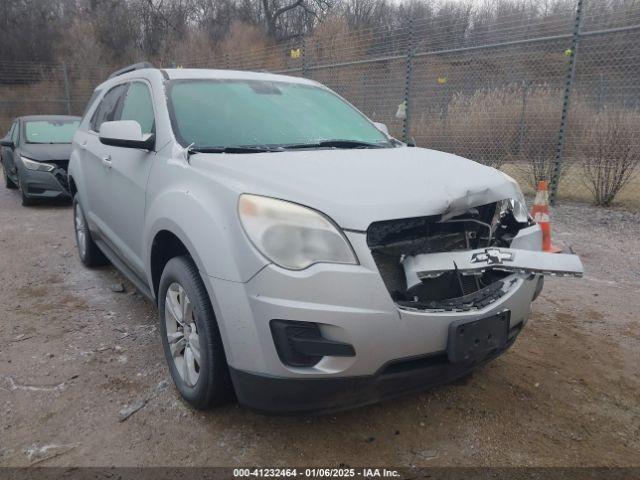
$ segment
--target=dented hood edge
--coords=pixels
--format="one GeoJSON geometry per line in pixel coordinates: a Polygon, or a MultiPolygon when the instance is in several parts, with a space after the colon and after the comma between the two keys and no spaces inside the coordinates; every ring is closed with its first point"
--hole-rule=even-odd
{"type": "Polygon", "coordinates": [[[455,155],[428,149],[403,147],[394,148],[359,150],[322,150],[248,154],[199,154],[191,156],[191,165],[212,179],[237,192],[268,196],[297,203],[317,210],[329,216],[342,228],[355,231],[365,231],[371,223],[378,221],[446,214],[509,198],[521,198],[521,191],[516,182],[507,175],[495,169],[455,155]]]}

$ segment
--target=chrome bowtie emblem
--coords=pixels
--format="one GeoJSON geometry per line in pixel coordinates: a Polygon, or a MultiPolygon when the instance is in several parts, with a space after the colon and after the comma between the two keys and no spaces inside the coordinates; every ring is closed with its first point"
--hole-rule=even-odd
{"type": "Polygon", "coordinates": [[[514,257],[513,252],[504,252],[499,249],[495,248],[488,248],[483,252],[473,254],[471,259],[471,263],[486,263],[489,265],[501,264],[507,261],[513,261],[514,257]]]}

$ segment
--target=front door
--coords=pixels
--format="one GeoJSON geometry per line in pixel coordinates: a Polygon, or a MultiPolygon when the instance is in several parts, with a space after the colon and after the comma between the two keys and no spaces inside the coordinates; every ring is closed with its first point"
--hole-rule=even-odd
{"type": "Polygon", "coordinates": [[[119,116],[127,85],[121,84],[110,89],[104,96],[94,112],[90,121],[88,132],[84,135],[77,134],[77,140],[81,149],[81,160],[83,173],[86,180],[87,190],[86,198],[83,204],[90,228],[102,239],[110,243],[111,238],[110,229],[105,222],[105,215],[113,207],[112,202],[114,195],[109,192],[107,186],[107,170],[105,164],[106,159],[113,147],[108,147],[100,142],[98,133],[102,122],[111,121],[119,116]]]}
{"type": "Polygon", "coordinates": [[[98,134],[101,124],[106,121],[135,120],[140,124],[143,133],[155,133],[155,118],[150,91],[150,85],[143,81],[133,81],[115,86],[106,94],[91,120],[91,130],[86,139],[84,165],[86,169],[87,184],[93,189],[88,195],[91,199],[88,209],[89,222],[93,225],[102,240],[141,278],[145,278],[142,244],[146,186],[155,153],[140,149],[108,146],[101,143],[98,134]]]}
{"type": "MultiPolygon", "coordinates": [[[[103,160],[104,174],[103,194],[107,197],[104,206],[100,211],[100,216],[109,231],[110,239],[123,258],[144,279],[143,228],[144,224],[146,189],[148,177],[156,154],[147,150],[119,147],[109,147],[109,152],[103,160]]],[[[155,133],[155,118],[150,87],[145,81],[134,81],[128,84],[117,120],[133,120],[139,122],[143,134],[155,133]]]]}
{"type": "Polygon", "coordinates": [[[14,148],[6,147],[2,147],[2,158],[3,166],[6,170],[8,175],[12,180],[17,181],[16,173],[15,160],[16,150],[18,146],[19,138],[19,122],[15,121],[12,125],[8,135],[7,134],[8,139],[12,140],[14,144],[14,148]]]}

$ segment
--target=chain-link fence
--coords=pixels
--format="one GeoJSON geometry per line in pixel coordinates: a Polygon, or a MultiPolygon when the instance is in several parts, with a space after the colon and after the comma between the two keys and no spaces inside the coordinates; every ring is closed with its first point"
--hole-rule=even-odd
{"type": "MultiPolygon", "coordinates": [[[[178,66],[259,70],[309,77],[334,89],[375,121],[385,123],[394,136],[417,145],[455,153],[501,169],[518,179],[525,191],[532,192],[538,180],[550,181],[554,199],[581,199],[607,204],[614,200],[636,208],[640,201],[640,4],[624,4],[620,7],[578,0],[573,9],[533,19],[517,9],[485,23],[480,19],[431,19],[409,20],[407,24],[352,32],[339,24],[320,27],[312,36],[266,48],[217,51],[208,58],[175,58],[178,66]]],[[[0,62],[0,127],[5,131],[11,118],[19,115],[42,113],[81,113],[94,87],[106,78],[115,67],[90,65],[51,65],[0,62]]]]}

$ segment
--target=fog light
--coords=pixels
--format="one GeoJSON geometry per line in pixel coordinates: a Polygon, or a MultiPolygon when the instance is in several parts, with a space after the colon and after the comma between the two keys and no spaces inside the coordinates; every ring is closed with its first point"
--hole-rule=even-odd
{"type": "Polygon", "coordinates": [[[277,352],[281,361],[288,366],[299,367],[310,367],[315,365],[325,356],[333,356],[350,357],[355,356],[355,351],[352,345],[346,343],[329,340],[322,336],[318,324],[310,322],[279,320],[271,320],[270,325],[277,352]]]}

